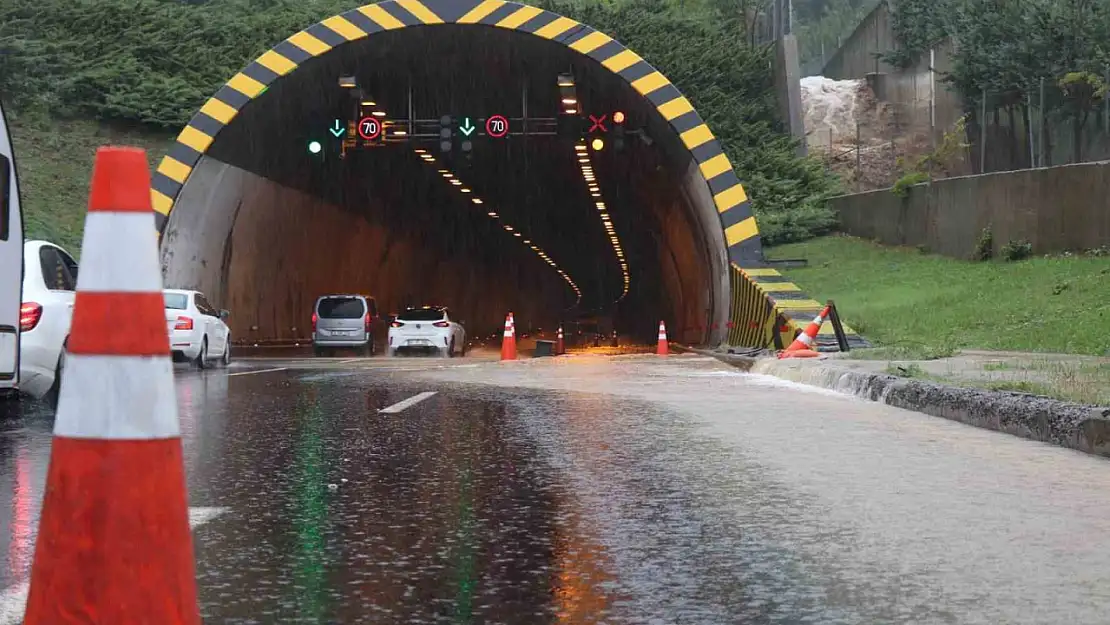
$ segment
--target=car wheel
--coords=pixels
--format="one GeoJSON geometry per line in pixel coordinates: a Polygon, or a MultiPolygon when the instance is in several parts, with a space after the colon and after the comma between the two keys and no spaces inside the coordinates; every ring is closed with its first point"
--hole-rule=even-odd
{"type": "Polygon", "coordinates": [[[313,352],[315,357],[327,357],[327,352],[323,347],[314,346],[313,352]]]}
{"type": "Polygon", "coordinates": [[[56,403],[59,397],[65,366],[68,341],[68,336],[66,340],[63,344],[56,367],[54,381],[48,392],[48,396],[56,403]]]}
{"type": "Polygon", "coordinates": [[[231,345],[230,338],[229,336],[225,344],[225,347],[222,359],[222,367],[228,367],[231,362],[231,345]]]}
{"type": "Polygon", "coordinates": [[[373,357],[374,353],[373,343],[369,343],[362,347],[359,354],[363,357],[373,357]]]}
{"type": "Polygon", "coordinates": [[[456,351],[454,339],[453,338],[448,349],[447,354],[448,357],[451,358],[455,357],[456,351]]]}
{"type": "Polygon", "coordinates": [[[195,366],[199,369],[204,369],[209,367],[208,359],[208,346],[207,337],[203,338],[200,350],[194,362],[195,366]]]}

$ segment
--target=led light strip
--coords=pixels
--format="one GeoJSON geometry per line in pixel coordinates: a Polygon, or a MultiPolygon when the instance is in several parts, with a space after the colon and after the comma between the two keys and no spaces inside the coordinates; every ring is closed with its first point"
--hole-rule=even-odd
{"type": "MultiPolygon", "coordinates": [[[[552,260],[548,254],[531,240],[524,238],[522,233],[503,221],[498,213],[492,209],[488,209],[487,214],[490,218],[501,221],[504,230],[519,239],[544,261],[557,271],[557,272],[576,294],[575,306],[581,302],[582,294],[578,286],[569,275],[552,260]]],[[[483,200],[475,195],[472,190],[468,188],[453,174],[448,169],[437,168],[437,172],[461,193],[468,196],[472,204],[484,206],[483,200]]],[[[423,161],[433,166],[437,166],[436,158],[423,149],[416,148],[415,152],[423,161]]]]}
{"type": "Polygon", "coordinates": [[[620,265],[623,276],[623,290],[621,295],[615,302],[621,301],[628,294],[630,286],[630,278],[628,264],[610,216],[602,197],[601,191],[592,167],[587,146],[584,141],[580,141],[575,147],[575,154],[591,196],[601,217],[602,224],[610,240],[616,256],[620,265]]]}

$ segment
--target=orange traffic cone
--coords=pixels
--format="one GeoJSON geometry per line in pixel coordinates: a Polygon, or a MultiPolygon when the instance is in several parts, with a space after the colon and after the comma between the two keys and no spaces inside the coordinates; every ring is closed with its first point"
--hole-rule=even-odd
{"type": "Polygon", "coordinates": [[[561,355],[565,354],[565,340],[563,327],[560,325],[557,332],[556,355],[561,355]]]}
{"type": "Polygon", "coordinates": [[[821,354],[812,349],[819,331],[825,320],[831,312],[827,305],[807,327],[805,331],[797,336],[793,342],[779,355],[779,359],[788,358],[810,358],[819,356],[821,354]]]}
{"type": "Polygon", "coordinates": [[[506,318],[504,330],[502,347],[501,352],[501,361],[517,360],[517,353],[515,335],[515,330],[513,326],[513,318],[511,312],[506,318]]]}
{"type": "Polygon", "coordinates": [[[107,146],[96,153],[71,330],[55,421],[54,434],[24,623],[30,625],[73,623],[155,623],[177,625],[200,623],[179,425],[150,192],[150,175],[144,150],[107,146]]]}
{"type": "Polygon", "coordinates": [[[668,341],[664,322],[660,321],[658,333],[657,355],[668,355],[669,349],[668,341]]]}

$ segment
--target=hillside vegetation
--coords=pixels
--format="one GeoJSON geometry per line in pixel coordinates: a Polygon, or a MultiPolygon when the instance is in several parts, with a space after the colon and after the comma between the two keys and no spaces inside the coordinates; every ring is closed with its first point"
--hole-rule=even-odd
{"type": "MultiPolygon", "coordinates": [[[[80,218],[62,213],[81,204],[92,148],[106,138],[117,138],[147,146],[156,155],[166,150],[166,139],[178,131],[211,94],[252,59],[295,32],[322,19],[362,4],[347,0],[8,0],[0,5],[0,94],[17,110],[16,134],[31,236],[59,236],[73,248],[80,218]],[[55,150],[47,139],[64,127],[73,129],[71,140],[55,150]],[[84,125],[73,120],[95,121],[100,127],[84,125]]],[[[784,133],[774,105],[768,48],[752,45],[740,33],[741,20],[724,1],[687,9],[665,0],[630,0],[616,3],[550,0],[538,3],[612,34],[666,74],[696,106],[722,143],[748,189],[766,242],[799,240],[830,230],[835,220],[823,201],[836,191],[836,182],[814,161],[794,157],[795,141],[784,133]]]]}

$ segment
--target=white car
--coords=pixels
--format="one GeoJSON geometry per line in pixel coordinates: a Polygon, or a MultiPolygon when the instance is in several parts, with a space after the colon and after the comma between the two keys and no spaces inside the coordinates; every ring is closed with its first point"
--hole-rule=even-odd
{"type": "Polygon", "coordinates": [[[24,244],[24,269],[22,301],[20,311],[20,391],[36,398],[41,398],[59,389],[65,358],[65,347],[68,339],[73,311],[78,270],[78,263],[62,248],[46,241],[32,240],[24,244]]]}
{"type": "Polygon", "coordinates": [[[396,356],[399,351],[430,351],[450,358],[456,354],[465,355],[467,346],[465,330],[461,324],[452,320],[448,309],[440,307],[407,308],[391,321],[388,336],[388,356],[396,356]]]}
{"type": "Polygon", "coordinates": [[[188,290],[166,289],[164,293],[166,322],[169,335],[171,352],[175,360],[190,362],[200,368],[207,368],[217,364],[225,366],[231,362],[231,343],[230,330],[225,322],[229,315],[228,311],[215,309],[201,292],[188,290]]]}

